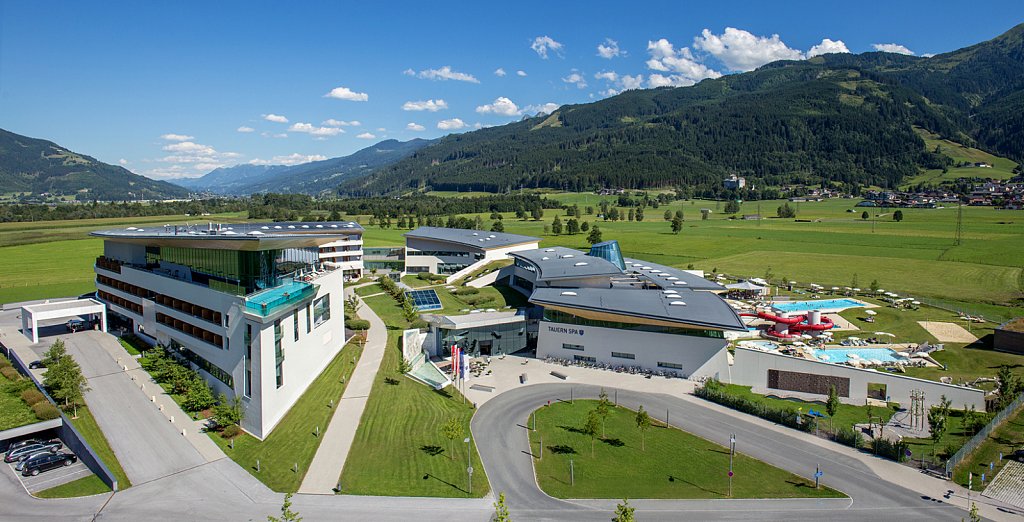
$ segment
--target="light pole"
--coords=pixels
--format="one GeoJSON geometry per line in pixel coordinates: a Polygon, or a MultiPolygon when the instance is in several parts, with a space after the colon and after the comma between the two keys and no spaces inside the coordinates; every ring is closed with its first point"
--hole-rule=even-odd
{"type": "Polygon", "coordinates": [[[466,437],[464,441],[467,445],[467,465],[468,487],[468,493],[472,496],[472,477],[473,471],[471,459],[470,437],[466,437]]]}
{"type": "Polygon", "coordinates": [[[730,434],[730,450],[729,473],[728,472],[729,480],[729,496],[732,497],[733,495],[733,489],[732,485],[733,481],[733,459],[735,452],[736,438],[735,434],[730,434]]]}

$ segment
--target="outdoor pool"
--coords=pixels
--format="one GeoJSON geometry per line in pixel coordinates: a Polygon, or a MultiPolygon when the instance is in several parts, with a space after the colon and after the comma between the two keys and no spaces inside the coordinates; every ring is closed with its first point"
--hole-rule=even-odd
{"type": "Polygon", "coordinates": [[[777,343],[771,341],[755,340],[750,341],[743,341],[743,343],[769,351],[773,351],[777,350],[779,346],[777,343]]]}
{"type": "Polygon", "coordinates": [[[804,312],[812,310],[818,310],[828,312],[832,312],[844,310],[850,308],[861,307],[865,304],[857,300],[845,298],[836,299],[805,301],[779,302],[773,304],[772,308],[777,311],[790,313],[795,312],[804,312]]]}
{"type": "Polygon", "coordinates": [[[817,349],[813,350],[813,354],[820,360],[831,363],[840,364],[853,360],[865,361],[876,360],[886,363],[901,362],[907,362],[907,359],[897,355],[895,351],[885,348],[863,348],[849,349],[843,348],[841,349],[817,349]]]}

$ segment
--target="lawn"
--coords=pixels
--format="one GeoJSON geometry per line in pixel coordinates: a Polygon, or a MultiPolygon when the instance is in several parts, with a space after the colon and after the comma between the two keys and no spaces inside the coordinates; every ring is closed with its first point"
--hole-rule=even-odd
{"type": "Polygon", "coordinates": [[[980,483],[980,474],[985,473],[992,478],[1001,468],[1005,461],[999,461],[999,454],[1007,455],[1015,450],[1024,448],[1024,408],[1021,408],[990,434],[983,443],[954,469],[954,481],[966,488],[968,481],[968,474],[973,472],[975,476],[973,484],[975,490],[980,490],[984,487],[980,483]],[[989,470],[989,463],[995,463],[994,471],[989,470]]]}
{"type": "MultiPolygon", "coordinates": [[[[811,402],[770,397],[753,393],[750,386],[744,386],[728,384],[723,384],[724,388],[731,394],[744,397],[754,402],[763,403],[773,407],[801,408],[804,414],[811,409],[826,415],[824,402],[811,402]]],[[[866,424],[868,420],[868,408],[864,406],[841,404],[831,424],[833,428],[846,427],[851,427],[856,424],[866,424]]],[[[888,408],[876,407],[871,408],[872,414],[876,420],[881,417],[883,422],[887,422],[896,410],[895,404],[888,408]]],[[[820,420],[819,429],[828,429],[830,425],[828,418],[820,420]]]]}
{"type": "Polygon", "coordinates": [[[97,476],[93,474],[52,488],[35,493],[34,496],[41,498],[67,498],[87,496],[105,493],[109,493],[112,490],[97,476]]]}
{"type": "MultiPolygon", "coordinates": [[[[536,411],[536,432],[530,432],[531,449],[539,456],[541,437],[544,445],[542,458],[534,460],[538,483],[546,493],[558,498],[635,498],[716,499],[729,497],[729,449],[678,429],[653,426],[643,436],[635,424],[635,412],[622,407],[614,408],[605,423],[606,439],[593,441],[580,431],[588,413],[598,402],[581,400],[574,403],[557,402],[536,411]],[[570,484],[570,458],[573,466],[574,484],[570,484]]],[[[803,478],[737,452],[733,464],[733,498],[845,497],[841,493],[826,487],[815,489],[813,479],[803,478]]]]}
{"type": "Polygon", "coordinates": [[[371,295],[377,294],[383,292],[382,288],[377,284],[376,283],[366,286],[359,287],[354,289],[355,294],[361,297],[365,297],[371,295]]]}
{"type": "Polygon", "coordinates": [[[923,459],[927,462],[942,463],[956,452],[974,435],[963,426],[963,412],[959,410],[953,410],[947,418],[947,430],[935,445],[930,438],[908,438],[904,439],[912,453],[911,460],[916,461],[923,459]]]}
{"type": "Polygon", "coordinates": [[[88,408],[84,405],[77,408],[78,418],[71,418],[72,424],[99,457],[104,464],[114,475],[118,482],[119,489],[123,490],[131,486],[131,482],[124,472],[116,456],[88,408]]]}
{"type": "Polygon", "coordinates": [[[361,354],[361,345],[350,341],[312,383],[265,440],[261,441],[243,432],[235,438],[233,450],[227,441],[214,431],[208,434],[229,457],[274,491],[287,493],[297,491],[322,440],[315,434],[318,425],[321,433],[326,429],[334,412],[330,405],[332,400],[336,406],[341,397],[361,354]],[[298,464],[298,472],[293,471],[294,464],[298,464]],[[260,471],[256,469],[258,460],[260,464],[260,471]]]}

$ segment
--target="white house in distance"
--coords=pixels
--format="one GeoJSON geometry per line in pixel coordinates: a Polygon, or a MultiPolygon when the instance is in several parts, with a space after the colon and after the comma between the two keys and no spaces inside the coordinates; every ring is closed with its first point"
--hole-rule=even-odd
{"type": "Polygon", "coordinates": [[[406,239],[405,252],[405,272],[411,274],[425,272],[447,275],[449,282],[468,274],[492,261],[506,259],[511,252],[538,249],[540,239],[528,236],[496,232],[435,227],[420,227],[404,234],[406,239]]]}
{"type": "Polygon", "coordinates": [[[127,319],[141,339],[164,346],[190,362],[217,392],[240,398],[245,412],[242,428],[261,439],[266,437],[283,416],[344,345],[343,281],[362,272],[360,253],[362,227],[351,222],[228,224],[224,225],[133,227],[91,233],[104,240],[104,253],[95,262],[97,296],[110,311],[127,319]]]}

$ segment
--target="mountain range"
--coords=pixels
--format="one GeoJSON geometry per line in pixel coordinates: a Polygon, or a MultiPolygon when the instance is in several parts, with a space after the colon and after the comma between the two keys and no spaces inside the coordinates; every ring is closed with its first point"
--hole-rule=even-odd
{"type": "Polygon", "coordinates": [[[188,190],[163,181],[159,181],[135,174],[122,167],[103,163],[91,157],[71,151],[50,141],[23,136],[0,128],[0,186],[4,192],[28,192],[35,194],[71,195],[81,201],[98,200],[126,200],[183,198],[188,196],[188,190]]]}
{"type": "Polygon", "coordinates": [[[343,182],[339,192],[356,195],[392,194],[417,190],[507,191],[526,186],[584,190],[600,187],[688,187],[698,193],[721,192],[722,176],[735,173],[759,181],[758,186],[835,183],[892,187],[924,168],[942,168],[952,161],[937,150],[926,150],[919,130],[926,130],[956,142],[1016,160],[1024,160],[1024,27],[1024,23],[989,41],[928,58],[878,52],[859,54],[828,54],[804,60],[774,62],[750,72],[709,79],[689,87],[632,90],[594,103],[563,106],[552,114],[444,138],[405,159],[379,169],[372,175],[343,182]]]}
{"type": "Polygon", "coordinates": [[[347,156],[315,161],[292,166],[280,165],[258,165],[244,164],[216,169],[201,177],[174,180],[174,182],[193,191],[232,195],[242,195],[265,192],[276,192],[316,194],[325,190],[331,191],[347,180],[363,177],[382,167],[403,159],[430,144],[432,140],[414,139],[404,142],[393,140],[385,140],[347,156]]]}

